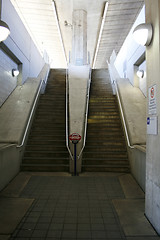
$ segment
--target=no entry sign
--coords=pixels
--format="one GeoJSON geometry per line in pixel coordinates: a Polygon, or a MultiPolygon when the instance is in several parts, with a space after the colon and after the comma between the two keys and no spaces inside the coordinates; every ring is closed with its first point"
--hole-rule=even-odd
{"type": "Polygon", "coordinates": [[[81,140],[81,136],[77,133],[72,133],[69,137],[70,141],[80,141],[81,140]]]}
{"type": "Polygon", "coordinates": [[[148,93],[149,98],[148,113],[151,115],[156,115],[157,111],[156,96],[156,85],[152,85],[154,86],[149,87],[149,95],[148,93]]]}

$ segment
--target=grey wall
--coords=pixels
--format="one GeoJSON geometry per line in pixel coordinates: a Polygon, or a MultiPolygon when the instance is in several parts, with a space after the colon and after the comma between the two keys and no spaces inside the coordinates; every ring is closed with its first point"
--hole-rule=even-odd
{"type": "MultiPolygon", "coordinates": [[[[149,0],[145,0],[146,8],[146,23],[152,23],[154,31],[153,39],[151,44],[146,49],[146,59],[147,81],[147,91],[151,86],[156,85],[156,105],[157,109],[156,113],[151,116],[157,117],[158,121],[158,131],[157,135],[151,134],[147,134],[147,141],[146,164],[146,209],[145,207],[146,214],[150,221],[160,235],[160,0],[154,0],[154,4],[149,0]]],[[[150,117],[148,106],[147,108],[147,116],[150,117]]],[[[147,98],[147,102],[149,103],[149,98],[147,98]]]]}
{"type": "Polygon", "coordinates": [[[35,45],[35,44],[24,26],[21,20],[13,6],[10,0],[4,0],[2,6],[2,20],[6,22],[11,30],[11,34],[9,36],[4,42],[9,49],[10,49],[23,65],[22,68],[22,83],[24,83],[28,77],[37,77],[41,70],[44,64],[43,56],[41,54],[35,45]]]}
{"type": "Polygon", "coordinates": [[[11,180],[20,170],[21,158],[24,146],[20,148],[16,148],[18,144],[21,144],[22,140],[28,120],[33,104],[41,79],[45,79],[45,77],[48,72],[48,65],[46,64],[37,78],[28,78],[26,82],[21,86],[17,86],[11,94],[7,100],[2,106],[0,110],[0,169],[0,190],[6,186],[11,180]]]}
{"type": "MultiPolygon", "coordinates": [[[[7,39],[3,42],[8,51],[2,52],[0,50],[0,100],[3,104],[0,109],[0,177],[0,190],[8,184],[11,179],[20,171],[21,155],[22,148],[17,149],[17,144],[21,143],[26,125],[40,81],[42,78],[43,80],[48,69],[48,65],[47,67],[43,58],[19,17],[10,0],[4,0],[2,6],[2,20],[6,22],[9,26],[11,33],[7,39]],[[17,64],[20,64],[21,73],[18,79],[11,76],[12,67],[18,67],[17,64]]],[[[44,59],[47,59],[46,55],[44,59]]]]}
{"type": "Polygon", "coordinates": [[[128,148],[128,154],[130,162],[131,172],[134,177],[139,185],[143,190],[145,193],[146,176],[146,150],[145,146],[135,146],[135,148],[133,149],[128,148]]]}
{"type": "Polygon", "coordinates": [[[1,49],[0,52],[0,106],[2,105],[7,98],[15,88],[17,85],[17,77],[13,77],[12,74],[12,69],[17,69],[18,67],[16,63],[10,59],[1,49]]]}
{"type": "Polygon", "coordinates": [[[133,87],[130,83],[128,79],[118,79],[118,86],[122,104],[124,113],[125,115],[126,122],[131,144],[134,145],[138,144],[139,145],[145,145],[146,143],[146,99],[142,93],[139,88],[133,87]]]}

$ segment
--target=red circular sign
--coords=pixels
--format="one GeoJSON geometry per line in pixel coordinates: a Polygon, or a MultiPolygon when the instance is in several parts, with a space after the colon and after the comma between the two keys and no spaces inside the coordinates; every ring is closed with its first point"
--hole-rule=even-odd
{"type": "Polygon", "coordinates": [[[81,136],[77,133],[72,133],[69,137],[70,141],[76,140],[79,141],[81,140],[81,136]]]}

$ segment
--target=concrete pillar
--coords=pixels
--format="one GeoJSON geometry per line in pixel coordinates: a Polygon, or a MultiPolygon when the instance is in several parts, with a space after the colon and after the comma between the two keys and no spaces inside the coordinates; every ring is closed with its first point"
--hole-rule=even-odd
{"type": "MultiPolygon", "coordinates": [[[[158,118],[158,131],[157,135],[151,134],[147,134],[147,141],[146,164],[146,199],[145,212],[147,217],[158,233],[160,234],[160,0],[154,0],[154,2],[149,0],[145,0],[146,8],[146,23],[152,23],[154,31],[153,34],[153,38],[152,42],[150,46],[146,47],[146,63],[147,83],[147,87],[148,91],[151,86],[156,86],[156,105],[157,111],[152,115],[158,118]]],[[[151,117],[151,112],[149,111],[149,107],[147,107],[147,117],[151,117]]],[[[149,104],[149,97],[147,97],[149,104]]]]}
{"type": "Polygon", "coordinates": [[[73,13],[73,20],[72,24],[73,26],[72,45],[72,64],[77,66],[86,65],[87,63],[87,12],[83,10],[74,10],[73,13]]]}

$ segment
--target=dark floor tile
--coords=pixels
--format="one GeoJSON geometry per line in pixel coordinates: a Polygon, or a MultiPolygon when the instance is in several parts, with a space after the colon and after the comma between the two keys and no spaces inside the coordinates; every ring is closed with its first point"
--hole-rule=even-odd
{"type": "Polygon", "coordinates": [[[17,237],[25,238],[30,237],[31,237],[31,236],[33,232],[33,230],[27,230],[23,229],[21,230],[20,230],[16,236],[17,237]]]}
{"type": "Polygon", "coordinates": [[[92,225],[93,223],[97,224],[103,224],[104,222],[103,223],[103,218],[96,218],[94,217],[90,219],[92,225]]]}
{"type": "Polygon", "coordinates": [[[37,225],[35,227],[35,229],[40,230],[47,230],[49,228],[49,224],[47,223],[42,223],[41,222],[37,223],[37,225]]]}
{"type": "Polygon", "coordinates": [[[66,238],[71,239],[76,239],[76,231],[74,230],[64,230],[62,233],[62,237],[61,235],[62,239],[66,238]]]}
{"type": "Polygon", "coordinates": [[[25,222],[30,223],[36,223],[38,221],[39,217],[27,217],[25,221],[25,222]]]}
{"type": "Polygon", "coordinates": [[[79,230],[77,231],[90,231],[91,229],[91,225],[87,223],[78,223],[77,229],[79,230]]]}
{"type": "Polygon", "coordinates": [[[77,229],[77,224],[71,223],[70,224],[66,223],[63,225],[64,232],[66,230],[72,230],[76,231],[77,229]]]}
{"type": "Polygon", "coordinates": [[[44,240],[47,233],[47,230],[43,230],[37,229],[33,231],[32,238],[44,238],[44,240]]]}
{"type": "Polygon", "coordinates": [[[67,223],[69,224],[74,223],[72,224],[77,223],[77,217],[65,217],[64,221],[65,225],[67,223]]]}
{"type": "Polygon", "coordinates": [[[21,229],[26,229],[27,230],[34,229],[36,225],[36,223],[30,223],[26,222],[22,224],[21,229]]]}
{"type": "Polygon", "coordinates": [[[119,239],[117,238],[121,239],[122,237],[122,236],[121,232],[117,231],[110,231],[108,232],[107,230],[107,238],[111,239],[115,239],[115,238],[119,239]]]}
{"type": "Polygon", "coordinates": [[[80,217],[77,219],[78,223],[85,224],[89,224],[90,222],[90,218],[84,217],[80,218],[80,217]]]}
{"type": "Polygon", "coordinates": [[[104,231],[92,231],[92,239],[96,239],[97,240],[98,238],[107,239],[106,236],[106,232],[104,231]]]}
{"type": "Polygon", "coordinates": [[[47,234],[47,238],[60,238],[61,236],[62,231],[58,230],[54,230],[53,232],[53,230],[49,230],[47,234]]]}
{"type": "Polygon", "coordinates": [[[78,230],[77,233],[77,238],[84,239],[85,238],[90,239],[91,237],[91,231],[83,230],[78,230]]]}
{"type": "Polygon", "coordinates": [[[51,224],[54,223],[61,224],[59,223],[64,223],[64,218],[54,218],[53,216],[51,223],[51,224]]]}
{"type": "Polygon", "coordinates": [[[63,228],[63,223],[56,223],[52,222],[49,226],[49,230],[53,230],[51,231],[56,230],[62,230],[63,228]]]}
{"type": "Polygon", "coordinates": [[[101,231],[105,230],[105,228],[104,224],[97,224],[99,223],[95,224],[97,223],[92,223],[91,226],[92,231],[101,231]]]}
{"type": "Polygon", "coordinates": [[[52,216],[48,216],[42,217],[43,216],[39,217],[38,222],[41,223],[50,223],[52,218],[50,217],[52,216]]]}

